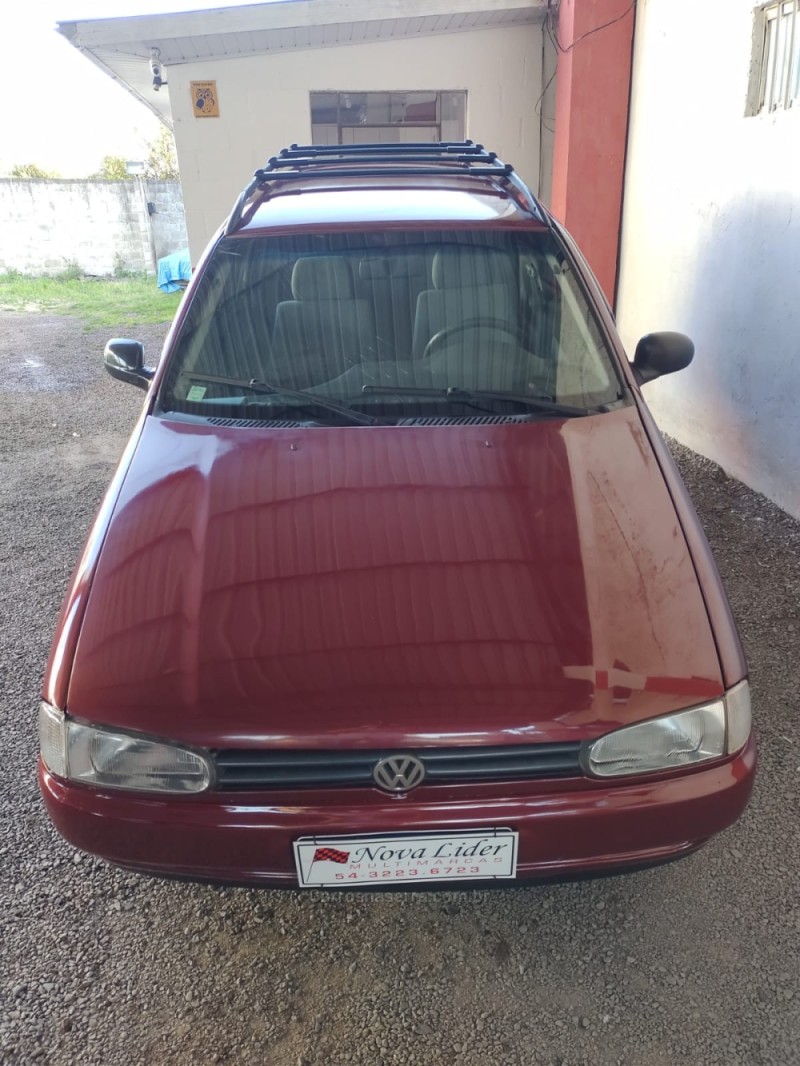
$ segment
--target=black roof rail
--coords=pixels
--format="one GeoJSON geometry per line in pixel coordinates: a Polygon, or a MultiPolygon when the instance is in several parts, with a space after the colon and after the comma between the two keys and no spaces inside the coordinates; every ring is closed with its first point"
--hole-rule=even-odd
{"type": "Polygon", "coordinates": [[[293,144],[269,159],[265,166],[256,170],[252,179],[238,198],[224,228],[224,233],[228,235],[237,229],[254,193],[267,191],[273,182],[289,182],[300,179],[333,176],[351,178],[446,176],[460,178],[497,179],[511,186],[515,193],[514,199],[522,209],[541,221],[546,222],[546,217],[535,198],[510,165],[502,162],[494,152],[487,151],[483,145],[468,140],[459,142],[378,143],[370,144],[321,146],[293,144]]]}

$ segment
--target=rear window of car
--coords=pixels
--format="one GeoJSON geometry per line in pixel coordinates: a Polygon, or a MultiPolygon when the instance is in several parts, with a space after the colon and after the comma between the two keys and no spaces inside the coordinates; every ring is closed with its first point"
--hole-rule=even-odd
{"type": "Polygon", "coordinates": [[[203,271],[171,354],[160,398],[161,408],[205,416],[277,418],[291,415],[303,399],[279,393],[282,388],[331,400],[384,417],[406,418],[442,412],[442,396],[464,391],[499,394],[483,408],[511,412],[515,405],[502,397],[540,397],[559,404],[595,410],[621,398],[621,383],[593,312],[561,248],[549,231],[462,231],[453,230],[345,232],[223,238],[203,271]],[[259,391],[253,383],[266,383],[276,391],[259,391]]]}

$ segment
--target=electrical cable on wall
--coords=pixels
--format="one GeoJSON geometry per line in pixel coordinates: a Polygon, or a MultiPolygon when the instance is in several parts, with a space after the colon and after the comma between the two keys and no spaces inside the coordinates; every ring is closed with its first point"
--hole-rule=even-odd
{"type": "Polygon", "coordinates": [[[552,0],[548,5],[545,21],[545,28],[556,50],[562,54],[568,54],[580,43],[584,40],[605,29],[610,27],[623,20],[636,6],[638,0],[632,0],[626,9],[621,14],[583,34],[578,38],[567,48],[562,47],[558,40],[557,31],[552,19],[553,9],[552,0]]]}
{"type": "MultiPolygon", "coordinates": [[[[548,0],[548,6],[543,27],[557,54],[568,54],[580,43],[590,37],[612,26],[626,18],[637,5],[638,0],[632,0],[624,11],[614,18],[584,33],[574,41],[567,48],[563,47],[558,39],[557,27],[554,21],[554,0],[548,0]]],[[[556,66],[536,102],[534,110],[544,128],[551,134],[555,135],[555,129],[548,124],[542,112],[542,103],[545,96],[556,76],[558,68],[558,62],[556,59],[556,66]]]]}

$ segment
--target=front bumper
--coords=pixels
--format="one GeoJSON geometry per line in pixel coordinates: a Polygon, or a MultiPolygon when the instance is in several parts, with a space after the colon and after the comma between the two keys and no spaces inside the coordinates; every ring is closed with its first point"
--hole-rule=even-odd
{"type": "Polygon", "coordinates": [[[756,768],[756,745],[753,737],[735,758],[702,770],[626,784],[572,779],[473,786],[423,787],[405,799],[389,798],[374,789],[305,790],[279,796],[269,793],[209,793],[192,797],[153,797],[92,789],[55,778],[39,763],[40,785],[49,814],[58,831],[73,845],[117,864],[146,873],[197,880],[288,887],[297,886],[291,843],[298,837],[507,827],[520,832],[517,880],[544,880],[597,875],[664,862],[688,853],[735,822],[747,806],[756,768]]]}

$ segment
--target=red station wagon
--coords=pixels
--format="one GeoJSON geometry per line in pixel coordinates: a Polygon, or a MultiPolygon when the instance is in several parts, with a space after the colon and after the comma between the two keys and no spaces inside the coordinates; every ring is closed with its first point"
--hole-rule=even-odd
{"type": "Polygon", "coordinates": [[[689,364],[693,344],[679,333],[643,337],[629,365],[603,295],[572,240],[507,165],[480,145],[463,143],[287,148],[256,173],[198,267],[154,371],[135,340],[109,341],[104,358],[111,375],[147,389],[146,404],[96,520],[66,598],[46,674],[40,713],[40,784],[52,821],[73,845],[133,870],[194,879],[291,887],[504,884],[638,869],[688,854],[739,818],[749,799],[756,763],[745,662],[718,574],[687,494],[640,394],[643,383],[689,364]]]}

